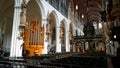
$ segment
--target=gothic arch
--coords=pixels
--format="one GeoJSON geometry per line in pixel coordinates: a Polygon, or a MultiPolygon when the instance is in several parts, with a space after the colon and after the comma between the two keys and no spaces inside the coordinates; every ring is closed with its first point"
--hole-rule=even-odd
{"type": "Polygon", "coordinates": [[[83,48],[82,43],[81,41],[77,41],[75,44],[75,51],[77,52],[81,52],[82,53],[83,52],[83,48]]]}
{"type": "Polygon", "coordinates": [[[78,29],[75,30],[76,36],[78,36],[78,29]]]}
{"type": "Polygon", "coordinates": [[[27,21],[34,20],[35,20],[39,19],[41,23],[42,15],[40,8],[38,4],[35,0],[30,0],[27,4],[27,12],[26,17],[27,15],[27,21]]]}
{"type": "Polygon", "coordinates": [[[50,13],[49,13],[47,17],[46,31],[47,39],[48,43],[48,47],[47,50],[48,48],[48,53],[55,53],[56,51],[56,23],[57,25],[56,20],[56,15],[54,11],[50,13]]]}
{"type": "Polygon", "coordinates": [[[50,12],[54,15],[56,24],[55,26],[57,26],[55,27],[59,26],[59,21],[58,23],[59,19],[58,21],[58,16],[56,12],[54,11],[50,12]]]}
{"type": "Polygon", "coordinates": [[[45,16],[45,12],[42,2],[41,4],[41,0],[35,0],[40,8],[42,18],[43,20],[45,16]]]}
{"type": "Polygon", "coordinates": [[[42,14],[41,9],[36,0],[31,0],[27,3],[26,7],[27,11],[26,12],[26,19],[28,23],[28,24],[25,29],[24,35],[25,39],[24,37],[23,51],[23,56],[30,56],[41,55],[44,48],[44,25],[42,25],[42,14]],[[27,51],[27,54],[25,54],[24,55],[25,51],[27,51]]]}
{"type": "Polygon", "coordinates": [[[13,20],[14,16],[13,18],[14,14],[14,8],[15,10],[14,6],[15,8],[14,4],[15,6],[15,1],[14,0],[10,0],[6,1],[7,0],[1,0],[0,3],[0,31],[1,29],[0,34],[2,36],[0,44],[0,48],[1,47],[8,52],[10,52],[11,46],[11,42],[12,32],[13,22],[14,18],[13,20]]]}
{"type": "Polygon", "coordinates": [[[114,48],[112,43],[107,43],[106,46],[106,51],[107,55],[114,55],[114,48]]]}
{"type": "Polygon", "coordinates": [[[106,49],[105,42],[103,41],[98,41],[97,44],[97,51],[105,51],[106,49]]]}

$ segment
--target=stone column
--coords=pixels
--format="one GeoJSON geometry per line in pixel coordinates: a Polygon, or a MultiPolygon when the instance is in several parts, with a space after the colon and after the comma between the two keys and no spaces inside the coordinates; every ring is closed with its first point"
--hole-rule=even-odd
{"type": "Polygon", "coordinates": [[[83,52],[84,54],[85,50],[85,40],[82,40],[83,52]]]}
{"type": "Polygon", "coordinates": [[[97,27],[96,31],[97,29],[96,34],[100,34],[99,23],[100,22],[96,22],[97,26],[97,27]]]}
{"type": "Polygon", "coordinates": [[[95,46],[95,52],[97,49],[97,45],[98,41],[96,40],[94,40],[95,46]]]}
{"type": "Polygon", "coordinates": [[[56,28],[56,52],[61,52],[61,48],[60,39],[60,27],[58,25],[56,28]]]}
{"type": "MultiPolygon", "coordinates": [[[[43,54],[47,54],[48,52],[48,40],[49,42],[48,38],[49,40],[47,33],[46,35],[47,30],[46,32],[47,28],[45,28],[44,31],[44,49],[42,53],[43,54]]],[[[46,19],[45,17],[45,22],[43,18],[42,22],[46,23],[47,22],[46,19]]]]}
{"type": "MultiPolygon", "coordinates": [[[[48,54],[48,48],[49,42],[50,36],[49,38],[50,32],[47,32],[47,29],[51,28],[49,27],[50,28],[46,27],[44,30],[44,48],[42,54],[48,54]]],[[[46,23],[46,26],[48,22],[46,17],[45,16],[42,20],[43,23],[46,23]]],[[[50,25],[49,24],[49,26],[50,26],[50,25]]]]}
{"type": "Polygon", "coordinates": [[[17,36],[18,38],[19,28],[20,20],[21,6],[22,0],[13,0],[15,1],[14,10],[13,23],[12,33],[11,42],[11,46],[10,57],[17,57],[22,55],[22,52],[20,52],[22,48],[21,49],[21,44],[19,43],[24,42],[22,40],[18,40],[17,36]]]}
{"type": "Polygon", "coordinates": [[[75,46],[77,45],[75,45],[76,43],[74,39],[74,42],[72,44],[72,52],[76,52],[75,46]]]}
{"type": "Polygon", "coordinates": [[[70,48],[69,39],[69,31],[70,30],[66,29],[66,34],[65,32],[66,36],[65,41],[66,45],[65,43],[66,47],[66,52],[70,52],[70,48]]]}

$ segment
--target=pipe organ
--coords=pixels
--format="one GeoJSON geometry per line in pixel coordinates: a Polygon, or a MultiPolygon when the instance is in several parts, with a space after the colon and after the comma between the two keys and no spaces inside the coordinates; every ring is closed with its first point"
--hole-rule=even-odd
{"type": "Polygon", "coordinates": [[[26,27],[25,29],[24,36],[24,40],[23,51],[25,51],[25,53],[23,52],[24,53],[23,56],[40,56],[42,53],[42,51],[44,47],[44,33],[43,35],[44,31],[44,29],[42,26],[41,28],[40,21],[30,21],[26,27]]]}

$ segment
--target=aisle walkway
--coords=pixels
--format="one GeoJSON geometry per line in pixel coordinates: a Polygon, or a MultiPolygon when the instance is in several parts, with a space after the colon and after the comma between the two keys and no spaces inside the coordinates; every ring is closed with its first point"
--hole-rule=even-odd
{"type": "Polygon", "coordinates": [[[114,68],[110,57],[107,57],[108,68],[114,68]]]}

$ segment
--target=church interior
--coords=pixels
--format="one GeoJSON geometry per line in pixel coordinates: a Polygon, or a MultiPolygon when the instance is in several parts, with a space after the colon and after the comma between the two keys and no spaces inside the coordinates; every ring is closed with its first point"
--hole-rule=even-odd
{"type": "Polygon", "coordinates": [[[76,68],[74,67],[81,68],[120,68],[119,64],[120,64],[120,31],[120,0],[0,0],[0,67],[5,68],[27,68],[31,67],[36,68],[76,68]]]}

